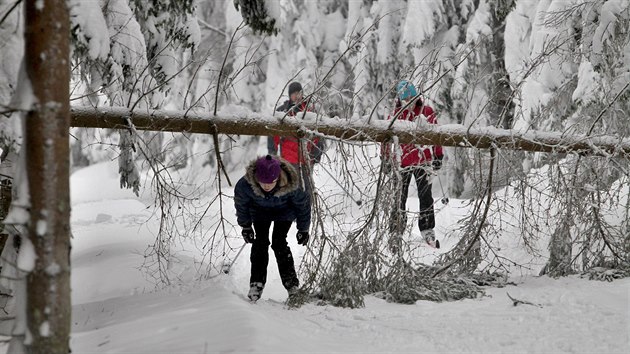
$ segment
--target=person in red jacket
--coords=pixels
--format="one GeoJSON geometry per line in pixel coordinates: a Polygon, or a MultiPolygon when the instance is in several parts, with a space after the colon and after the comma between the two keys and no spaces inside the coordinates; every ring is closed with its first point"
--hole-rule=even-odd
{"type": "MultiPolygon", "coordinates": [[[[300,147],[300,140],[295,137],[286,137],[274,136],[273,138],[269,137],[268,142],[268,153],[272,155],[277,154],[294,166],[301,176],[301,186],[306,192],[310,194],[311,188],[310,181],[313,164],[319,162],[324,148],[324,140],[319,138],[307,139],[303,145],[306,150],[303,154],[300,147]]],[[[314,110],[311,108],[307,107],[307,102],[303,100],[302,85],[298,82],[291,82],[288,87],[288,91],[289,99],[275,109],[276,111],[287,112],[287,116],[296,116],[301,112],[314,110]]]]}
{"type": "MultiPolygon", "coordinates": [[[[402,179],[399,193],[400,203],[399,208],[393,212],[390,221],[390,232],[400,235],[404,231],[407,219],[405,213],[411,176],[415,177],[419,201],[419,217],[418,224],[422,237],[430,245],[439,249],[439,242],[436,238],[434,230],[435,224],[435,214],[433,206],[433,199],[430,180],[430,168],[436,171],[441,168],[444,154],[442,147],[438,145],[428,146],[420,146],[412,144],[400,144],[400,174],[402,179]]],[[[397,85],[397,96],[396,107],[389,119],[395,118],[399,120],[415,121],[417,119],[424,119],[431,124],[437,124],[436,114],[432,108],[424,103],[418,94],[414,85],[404,80],[397,85]]],[[[396,153],[392,149],[392,144],[384,144],[382,153],[385,160],[385,164],[392,167],[397,165],[396,153]]]]}

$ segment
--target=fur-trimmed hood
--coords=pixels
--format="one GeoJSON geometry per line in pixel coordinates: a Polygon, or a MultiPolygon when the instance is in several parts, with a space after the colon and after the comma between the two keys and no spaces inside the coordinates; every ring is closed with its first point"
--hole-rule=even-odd
{"type": "Polygon", "coordinates": [[[275,157],[280,164],[280,176],[276,187],[270,192],[264,192],[256,178],[256,160],[247,166],[243,177],[239,179],[234,189],[234,201],[238,224],[243,227],[249,227],[257,221],[296,221],[298,230],[308,231],[310,227],[311,213],[311,206],[310,197],[300,186],[299,175],[295,167],[285,160],[276,156],[275,157]]]}
{"type": "MultiPolygon", "coordinates": [[[[277,156],[272,157],[280,162],[281,171],[277,187],[274,190],[274,195],[279,197],[291,193],[300,187],[298,173],[295,169],[289,162],[282,158],[277,156]]],[[[250,185],[254,193],[263,198],[266,194],[259,184],[255,176],[256,168],[256,160],[254,160],[246,168],[245,178],[250,185]]]]}

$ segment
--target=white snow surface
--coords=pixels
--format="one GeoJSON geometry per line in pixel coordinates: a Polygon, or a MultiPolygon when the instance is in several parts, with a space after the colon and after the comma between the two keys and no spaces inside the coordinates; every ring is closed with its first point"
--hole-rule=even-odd
{"type": "MultiPolygon", "coordinates": [[[[512,284],[502,288],[488,288],[484,297],[443,303],[419,301],[412,305],[390,303],[373,296],[366,296],[364,309],[347,309],[311,304],[290,311],[283,304],[287,292],[282,288],[272,251],[270,257],[268,282],[262,299],[253,305],[246,301],[249,273],[249,245],[234,263],[228,275],[221,275],[209,280],[196,280],[195,252],[182,243],[178,256],[179,262],[171,266],[180,276],[169,287],[158,286],[139,269],[143,262],[143,252],[153,241],[159,218],[151,218],[150,198],[136,198],[130,191],[120,191],[115,171],[115,161],[82,169],[72,174],[72,328],[71,345],[73,353],[200,353],[247,352],[260,353],[299,352],[306,353],[457,352],[546,353],[550,352],[593,353],[625,353],[630,347],[630,278],[609,282],[592,281],[575,276],[557,279],[526,274],[511,279],[512,284]],[[508,295],[535,304],[514,306],[508,295]]],[[[446,250],[457,242],[444,236],[461,215],[464,202],[453,200],[438,213],[436,231],[446,250]]],[[[293,228],[288,239],[298,265],[306,249],[296,244],[293,228]]],[[[315,182],[324,189],[335,185],[316,166],[315,182]]],[[[232,203],[225,203],[223,214],[234,219],[232,203]]],[[[424,248],[426,260],[443,251],[424,248]]],[[[417,205],[417,199],[411,196],[408,205],[417,205]]],[[[233,194],[228,186],[224,193],[233,194]]]]}

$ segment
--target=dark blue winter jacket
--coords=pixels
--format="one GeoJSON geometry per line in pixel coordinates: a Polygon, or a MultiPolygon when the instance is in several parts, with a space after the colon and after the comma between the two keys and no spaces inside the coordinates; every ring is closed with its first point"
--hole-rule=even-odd
{"type": "Polygon", "coordinates": [[[265,192],[257,182],[255,176],[256,165],[255,160],[247,167],[245,175],[237,183],[234,190],[234,198],[238,225],[242,227],[252,226],[253,221],[260,220],[283,221],[297,221],[297,231],[309,231],[311,219],[311,204],[309,195],[299,188],[299,175],[293,166],[285,160],[277,157],[281,166],[281,173],[276,187],[269,192],[265,192]]]}

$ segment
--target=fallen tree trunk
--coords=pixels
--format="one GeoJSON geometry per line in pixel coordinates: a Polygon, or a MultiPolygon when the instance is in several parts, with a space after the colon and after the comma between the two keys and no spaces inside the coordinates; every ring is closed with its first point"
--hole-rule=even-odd
{"type": "Polygon", "coordinates": [[[454,124],[438,126],[414,122],[398,121],[389,129],[389,121],[374,120],[368,125],[365,119],[351,120],[318,116],[314,113],[300,114],[298,118],[266,115],[249,112],[229,113],[222,112],[217,116],[213,116],[209,113],[193,113],[192,111],[138,110],[132,112],[123,107],[71,107],[71,127],[127,129],[130,121],[137,130],[199,133],[204,134],[229,134],[266,136],[270,135],[287,136],[295,136],[309,132],[350,141],[366,141],[381,142],[390,141],[395,135],[400,143],[411,143],[425,145],[436,145],[485,149],[491,147],[526,151],[564,153],[574,152],[586,155],[609,156],[626,156],[630,154],[630,139],[611,136],[593,136],[575,135],[567,136],[559,132],[545,132],[535,131],[519,132],[491,127],[472,128],[454,124]]]}

